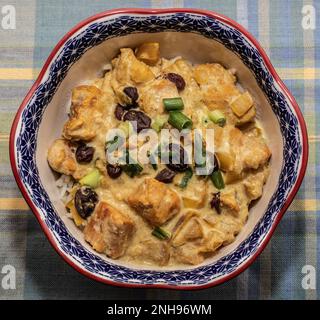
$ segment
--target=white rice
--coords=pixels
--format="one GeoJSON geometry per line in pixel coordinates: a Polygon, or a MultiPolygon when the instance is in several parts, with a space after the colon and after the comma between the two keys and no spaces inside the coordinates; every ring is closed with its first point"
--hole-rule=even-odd
{"type": "Polygon", "coordinates": [[[75,183],[75,182],[71,176],[66,175],[62,174],[56,181],[56,185],[58,189],[59,195],[59,197],[64,204],[67,204],[71,199],[71,191],[75,183]]]}

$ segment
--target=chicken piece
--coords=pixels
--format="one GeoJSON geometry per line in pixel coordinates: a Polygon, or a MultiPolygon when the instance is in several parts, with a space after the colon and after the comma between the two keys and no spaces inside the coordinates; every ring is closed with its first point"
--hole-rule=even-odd
{"type": "Polygon", "coordinates": [[[207,193],[207,181],[198,177],[194,175],[191,179],[188,184],[188,188],[182,189],[184,190],[179,189],[183,202],[185,208],[197,209],[201,208],[205,205],[206,201],[207,193]]]}
{"type": "Polygon", "coordinates": [[[103,85],[104,79],[102,78],[98,78],[96,79],[91,82],[91,86],[92,85],[96,87],[101,90],[103,85]]]}
{"type": "Polygon", "coordinates": [[[262,169],[264,170],[258,170],[260,171],[251,174],[243,181],[243,185],[245,186],[246,193],[249,198],[250,201],[257,199],[262,195],[263,190],[263,186],[265,183],[269,174],[269,167],[266,167],[262,169]]]}
{"type": "Polygon", "coordinates": [[[169,60],[164,61],[162,71],[165,74],[170,73],[174,73],[178,74],[183,78],[186,83],[187,84],[193,81],[195,81],[193,75],[193,68],[191,63],[186,60],[182,58],[178,58],[178,59],[173,62],[175,63],[171,63],[169,60]]]}
{"type": "Polygon", "coordinates": [[[244,135],[244,139],[242,148],[241,149],[242,154],[241,155],[243,162],[245,168],[251,168],[256,169],[267,162],[269,159],[271,155],[271,151],[270,150],[264,141],[260,138],[252,137],[248,137],[244,135]]]}
{"type": "Polygon", "coordinates": [[[95,86],[81,85],[72,90],[72,100],[69,120],[64,124],[63,134],[66,139],[73,140],[81,140],[88,141],[93,139],[96,135],[96,133],[99,129],[106,106],[106,101],[102,94],[101,90],[95,86]]]}
{"type": "Polygon", "coordinates": [[[180,263],[186,264],[197,265],[203,262],[204,258],[204,254],[201,254],[200,249],[198,244],[188,243],[185,244],[176,248],[173,248],[173,256],[176,261],[180,263]]]}
{"type": "Polygon", "coordinates": [[[223,245],[226,245],[233,242],[235,238],[235,237],[241,230],[244,224],[232,215],[224,214],[219,216],[220,220],[216,223],[215,228],[224,234],[223,239],[223,245]]]}
{"type": "Polygon", "coordinates": [[[150,67],[143,62],[138,60],[135,56],[131,48],[124,48],[120,50],[120,54],[117,58],[112,61],[114,69],[111,72],[111,85],[117,97],[120,104],[125,105],[129,104],[131,100],[124,92],[124,89],[129,86],[137,87],[138,86],[154,79],[155,76],[150,67]]]}
{"type": "Polygon", "coordinates": [[[111,85],[112,76],[112,72],[110,71],[106,73],[103,79],[103,82],[101,86],[101,89],[104,94],[108,96],[108,100],[113,100],[115,105],[115,95],[111,85]]]}
{"type": "Polygon", "coordinates": [[[227,101],[207,101],[206,105],[210,111],[219,110],[223,112],[223,113],[226,117],[227,123],[232,125],[239,126],[240,126],[253,121],[256,115],[256,108],[254,104],[246,113],[245,113],[240,117],[237,116],[232,110],[227,101]]]}
{"type": "Polygon", "coordinates": [[[172,191],[167,185],[152,178],[146,178],[142,184],[138,186],[137,190],[128,197],[128,202],[131,207],[139,214],[148,221],[151,225],[156,226],[161,225],[171,218],[179,212],[181,206],[180,199],[176,192],[172,191]]]}
{"type": "Polygon", "coordinates": [[[176,230],[172,238],[172,245],[173,247],[177,247],[183,245],[188,242],[203,238],[204,232],[199,217],[195,212],[191,211],[184,216],[180,218],[177,224],[176,230]]]}
{"type": "Polygon", "coordinates": [[[201,92],[199,86],[195,80],[193,76],[193,68],[191,64],[184,59],[177,59],[174,63],[167,66],[163,69],[164,74],[169,73],[175,73],[181,76],[184,80],[186,84],[184,90],[180,91],[179,94],[182,98],[184,102],[184,113],[188,116],[192,118],[195,109],[199,109],[202,104],[201,97],[201,92]]]}
{"type": "Polygon", "coordinates": [[[224,235],[221,231],[213,229],[214,230],[210,230],[206,235],[205,239],[204,239],[200,249],[200,252],[207,253],[212,253],[216,251],[219,247],[221,247],[224,241],[224,235]]]}
{"type": "Polygon", "coordinates": [[[200,64],[195,66],[194,69],[194,76],[199,85],[213,84],[217,86],[227,84],[234,84],[236,81],[236,77],[228,70],[224,68],[221,64],[215,63],[208,63],[204,64],[200,64]]]}
{"type": "Polygon", "coordinates": [[[200,87],[203,99],[203,101],[209,110],[221,110],[225,115],[228,123],[237,126],[253,121],[256,114],[256,108],[252,99],[252,97],[248,103],[250,106],[245,113],[245,108],[242,108],[242,112],[234,113],[230,105],[234,107],[234,110],[237,110],[236,105],[239,104],[244,103],[243,98],[249,98],[249,95],[245,93],[243,95],[236,86],[236,78],[230,71],[225,69],[219,64],[203,64],[194,67],[194,76],[200,87]]]}
{"type": "Polygon", "coordinates": [[[159,43],[155,42],[146,42],[148,43],[144,43],[137,48],[136,53],[136,57],[140,60],[144,62],[149,65],[154,65],[159,61],[160,57],[160,47],[159,43]]]}
{"type": "Polygon", "coordinates": [[[105,202],[100,202],[100,203],[92,215],[89,219],[87,224],[84,229],[84,234],[85,240],[91,244],[94,250],[98,251],[100,253],[104,253],[112,259],[116,259],[122,256],[125,252],[130,240],[135,232],[135,227],[134,223],[130,218],[107,203],[105,202]]]}
{"type": "Polygon", "coordinates": [[[234,97],[238,96],[240,93],[238,89],[235,84],[237,78],[228,70],[227,70],[219,64],[216,63],[212,64],[201,64],[194,67],[194,77],[199,85],[203,95],[203,99],[206,104],[215,101],[226,101],[230,103],[234,97]]]}
{"type": "Polygon", "coordinates": [[[248,112],[251,107],[252,107],[254,102],[252,97],[248,91],[246,91],[246,92],[237,97],[231,102],[230,106],[235,115],[241,118],[244,114],[248,112]]]}
{"type": "Polygon", "coordinates": [[[170,257],[170,253],[169,246],[168,242],[156,239],[150,239],[152,238],[141,241],[137,245],[133,246],[128,249],[127,254],[135,260],[139,259],[149,263],[156,264],[162,266],[166,265],[168,262],[170,257]]]}
{"type": "Polygon", "coordinates": [[[256,169],[268,162],[271,155],[270,151],[264,140],[260,137],[255,137],[244,135],[239,129],[228,125],[223,128],[215,128],[215,142],[216,154],[219,160],[220,164],[222,170],[234,172],[236,174],[240,175],[241,172],[246,169],[256,169]]]}
{"type": "Polygon", "coordinates": [[[253,121],[256,115],[256,108],[254,104],[242,117],[236,117],[238,116],[234,115],[235,122],[235,126],[241,126],[245,124],[253,121]]]}
{"type": "Polygon", "coordinates": [[[74,154],[71,150],[69,145],[67,141],[63,139],[56,139],[48,151],[47,159],[51,168],[57,172],[68,175],[73,175],[77,168],[77,165],[74,154]]]}
{"type": "Polygon", "coordinates": [[[124,85],[130,83],[140,84],[154,79],[154,75],[150,67],[144,63],[138,60],[134,54],[131,48],[120,48],[120,54],[119,59],[115,61],[114,70],[115,79],[119,82],[117,83],[124,85]]]}
{"type": "Polygon", "coordinates": [[[255,122],[246,125],[241,128],[243,133],[247,136],[250,137],[262,137],[263,135],[263,130],[259,124],[255,122]]]}
{"type": "Polygon", "coordinates": [[[236,190],[233,188],[229,188],[229,189],[222,192],[221,191],[220,197],[220,201],[222,205],[222,207],[226,207],[232,211],[237,212],[241,211],[240,210],[240,207],[236,197],[236,190]]]}
{"type": "Polygon", "coordinates": [[[55,171],[67,175],[71,175],[77,180],[81,179],[84,176],[91,171],[92,164],[83,164],[85,165],[80,164],[76,161],[74,152],[71,148],[75,148],[72,143],[66,140],[62,139],[56,139],[53,143],[49,149],[47,157],[49,165],[55,171]]]}
{"type": "Polygon", "coordinates": [[[224,233],[218,230],[214,230],[210,229],[206,231],[202,224],[206,221],[208,223],[207,221],[202,219],[195,211],[191,211],[179,220],[182,220],[182,222],[178,221],[178,227],[176,231],[173,236],[171,243],[175,253],[175,258],[180,261],[190,261],[188,263],[194,264],[193,260],[194,261],[202,261],[203,258],[202,253],[212,253],[220,247],[223,243],[225,239],[224,233]],[[194,258],[191,257],[191,253],[194,254],[194,258]],[[180,248],[180,250],[176,250],[174,249],[180,248]]]}
{"type": "Polygon", "coordinates": [[[140,91],[140,98],[138,102],[141,109],[151,116],[154,117],[164,112],[163,99],[166,98],[172,98],[179,97],[179,94],[175,84],[170,81],[166,79],[161,79],[161,78],[153,81],[149,84],[143,87],[140,91]]]}

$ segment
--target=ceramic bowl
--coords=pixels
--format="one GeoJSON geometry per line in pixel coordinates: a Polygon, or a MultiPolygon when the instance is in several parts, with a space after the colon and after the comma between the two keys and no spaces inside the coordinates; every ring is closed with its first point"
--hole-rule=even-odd
{"type": "Polygon", "coordinates": [[[244,28],[228,18],[213,12],[189,9],[144,10],[140,9],[118,9],[98,14],[82,22],[66,34],[53,50],[34,84],[22,103],[13,123],[10,139],[10,155],[13,172],[24,197],[37,218],[44,232],[55,249],[69,264],[86,276],[105,283],[122,286],[194,289],[207,287],[219,284],[235,276],[249,266],[264,248],[278,223],[294,197],[302,181],[306,167],[308,152],[306,127],[298,105],[273,68],[270,61],[259,44],[244,28]],[[182,268],[149,268],[121,263],[98,254],[84,241],[83,235],[66,216],[55,185],[55,176],[47,164],[46,155],[48,147],[54,139],[60,136],[63,124],[67,118],[66,109],[70,102],[70,96],[72,88],[85,81],[96,77],[107,62],[116,55],[121,47],[134,47],[147,40],[160,41],[161,55],[168,58],[180,55],[196,63],[218,62],[229,68],[236,68],[239,83],[252,94],[257,103],[258,117],[264,126],[272,152],[271,173],[261,199],[251,208],[248,221],[234,243],[223,248],[213,257],[204,261],[201,265],[182,268]]]}

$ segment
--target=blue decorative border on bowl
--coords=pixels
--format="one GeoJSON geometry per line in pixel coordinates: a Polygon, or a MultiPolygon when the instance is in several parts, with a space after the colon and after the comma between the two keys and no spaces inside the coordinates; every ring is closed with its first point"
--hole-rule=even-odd
{"type": "Polygon", "coordinates": [[[75,34],[66,42],[56,58],[52,62],[48,76],[43,79],[23,111],[21,118],[21,127],[16,141],[18,169],[22,180],[33,202],[40,210],[49,229],[63,251],[83,266],[86,270],[109,280],[122,283],[141,284],[163,284],[175,286],[194,285],[194,286],[206,284],[217,278],[228,274],[236,269],[245,261],[254,254],[267,234],[283,203],[296,182],[302,154],[302,143],[297,118],[288,104],[284,95],[279,89],[258,51],[239,31],[220,21],[208,16],[188,13],[176,13],[151,16],[132,16],[122,15],[115,18],[90,24],[81,32],[75,34]],[[48,195],[41,183],[35,159],[37,134],[43,113],[69,69],[88,49],[108,39],[141,32],[165,32],[163,31],[186,32],[192,32],[218,41],[237,54],[253,73],[259,85],[266,95],[279,122],[283,138],[284,148],[284,160],[278,186],[263,217],[254,229],[250,236],[245,240],[231,253],[214,263],[189,270],[165,271],[135,270],[108,262],[84,248],[79,241],[73,238],[52,206],[48,195]]]}

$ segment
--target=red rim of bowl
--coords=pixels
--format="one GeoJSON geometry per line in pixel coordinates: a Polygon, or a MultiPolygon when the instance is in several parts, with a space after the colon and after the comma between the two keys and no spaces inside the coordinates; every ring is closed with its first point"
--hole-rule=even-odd
{"type": "Polygon", "coordinates": [[[196,9],[173,8],[163,9],[151,9],[125,8],[119,9],[109,10],[92,16],[82,21],[69,31],[56,45],[46,61],[38,77],[24,99],[17,112],[12,125],[10,135],[9,150],[11,166],[17,183],[21,191],[23,196],[36,217],[41,227],[49,241],[58,254],[70,265],[80,273],[90,278],[103,283],[122,287],[151,288],[159,288],[184,290],[203,289],[215,286],[231,279],[238,275],[251,265],[264,249],[271,237],[282,217],[294,198],[302,182],[306,170],[308,158],[308,142],[306,125],[304,119],[297,103],[294,98],[276,72],[267,55],[258,42],[246,29],[236,22],[225,16],[212,11],[196,9]],[[302,138],[302,160],[299,174],[296,182],[293,188],[277,216],[264,240],[259,246],[256,252],[241,266],[229,274],[221,277],[203,285],[187,285],[183,286],[163,284],[135,284],[123,283],[104,278],[91,273],[78,265],[66,254],[59,248],[49,229],[41,218],[40,214],[28,194],[18,172],[15,155],[15,139],[17,127],[23,110],[31,97],[42,80],[51,62],[58,51],[71,36],[84,26],[98,19],[118,14],[143,14],[148,15],[172,13],[180,13],[178,12],[203,15],[211,17],[221,21],[237,29],[253,43],[259,52],[274,79],[283,91],[293,107],[299,122],[302,138]]]}

